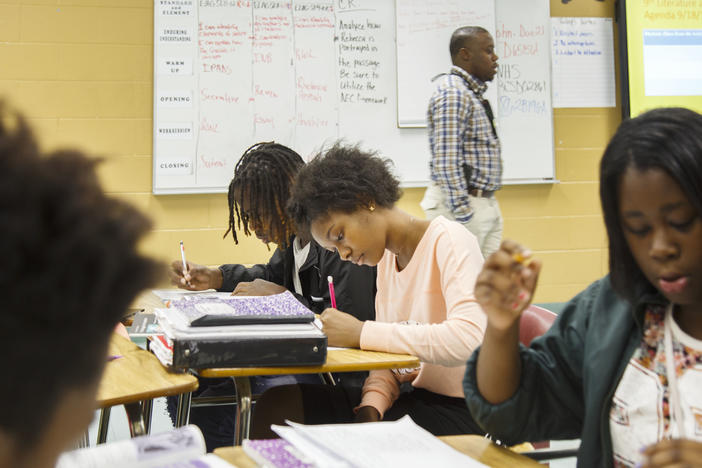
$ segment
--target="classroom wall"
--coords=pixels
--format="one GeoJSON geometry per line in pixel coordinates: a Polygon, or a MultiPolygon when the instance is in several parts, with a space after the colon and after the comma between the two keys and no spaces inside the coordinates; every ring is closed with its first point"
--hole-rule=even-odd
{"type": "MultiPolygon", "coordinates": [[[[107,191],[136,204],[154,219],[154,229],[142,247],[164,260],[179,259],[178,240],[185,242],[189,259],[211,265],[228,262],[253,263],[265,261],[271,253],[255,239],[244,239],[235,247],[230,238],[222,239],[228,219],[225,194],[157,196],[151,194],[152,166],[153,0],[0,0],[0,97],[6,98],[27,115],[38,134],[45,149],[75,146],[103,157],[100,174],[107,191]]],[[[607,271],[606,241],[598,200],[597,167],[603,148],[620,121],[620,108],[606,109],[556,109],[554,113],[556,176],[560,183],[551,185],[506,186],[498,195],[505,219],[505,236],[519,240],[531,248],[544,264],[536,302],[553,302],[565,300],[607,271]]],[[[614,1],[573,0],[564,5],[560,0],[551,0],[551,16],[613,16],[614,1]]],[[[407,189],[400,203],[402,208],[418,216],[424,216],[419,205],[424,189],[407,189]]]]}

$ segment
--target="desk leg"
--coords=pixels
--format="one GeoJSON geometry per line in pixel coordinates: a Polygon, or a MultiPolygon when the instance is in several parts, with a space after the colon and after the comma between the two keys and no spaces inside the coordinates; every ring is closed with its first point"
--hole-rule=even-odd
{"type": "Polygon", "coordinates": [[[101,408],[100,413],[97,437],[97,444],[102,444],[106,442],[110,416],[111,407],[101,408]]]}
{"type": "Polygon", "coordinates": [[[142,402],[143,408],[143,414],[145,434],[150,434],[152,416],[153,400],[149,399],[142,402]]]}
{"type": "Polygon", "coordinates": [[[186,425],[189,423],[189,419],[192,396],[192,392],[188,392],[178,396],[178,401],[176,417],[176,427],[181,427],[186,425]]]}
{"type": "Polygon", "coordinates": [[[320,373],[319,375],[323,381],[326,385],[335,386],[336,386],[336,383],[334,378],[331,372],[328,372],[324,373],[320,373]]]}
{"type": "Polygon", "coordinates": [[[235,386],[237,402],[236,407],[235,432],[234,437],[234,445],[241,445],[242,441],[249,438],[251,418],[251,389],[249,377],[232,377],[235,386]]]}
{"type": "Polygon", "coordinates": [[[151,400],[145,400],[140,402],[130,403],[124,405],[128,417],[130,428],[130,433],[131,437],[134,437],[148,434],[150,427],[150,417],[152,406],[151,400]]]}
{"type": "Polygon", "coordinates": [[[86,448],[90,446],[89,432],[87,428],[84,433],[78,441],[77,444],[77,449],[86,448]]]}

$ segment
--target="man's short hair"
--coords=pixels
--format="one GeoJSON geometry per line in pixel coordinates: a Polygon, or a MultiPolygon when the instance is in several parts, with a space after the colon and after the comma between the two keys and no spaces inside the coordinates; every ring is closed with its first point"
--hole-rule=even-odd
{"type": "Polygon", "coordinates": [[[450,40],[449,49],[452,60],[455,59],[460,49],[465,47],[480,34],[490,33],[486,29],[479,26],[465,26],[457,29],[453,32],[450,40]]]}
{"type": "Polygon", "coordinates": [[[136,245],[151,226],[148,219],[127,203],[104,195],[95,173],[96,159],[88,159],[78,151],[64,150],[42,155],[30,130],[22,117],[0,102],[0,291],[0,355],[3,361],[2,382],[0,389],[0,430],[13,439],[20,450],[28,451],[41,439],[46,423],[67,393],[93,384],[100,376],[106,361],[107,345],[111,332],[132,300],[143,289],[152,284],[161,268],[155,261],[140,254],[136,245]]]}

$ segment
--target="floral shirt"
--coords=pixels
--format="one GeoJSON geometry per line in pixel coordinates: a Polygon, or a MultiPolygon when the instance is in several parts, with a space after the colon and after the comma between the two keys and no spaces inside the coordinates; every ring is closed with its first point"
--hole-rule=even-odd
{"type": "MultiPolygon", "coordinates": [[[[643,461],[640,449],[663,439],[678,436],[676,425],[671,426],[668,380],[666,373],[666,361],[664,341],[664,323],[666,308],[661,306],[651,306],[646,312],[643,325],[644,333],[640,346],[634,352],[614,394],[610,410],[610,426],[615,466],[628,467],[643,461]]],[[[675,367],[677,376],[686,437],[702,441],[702,342],[688,335],[673,321],[672,331],[675,367]]]]}

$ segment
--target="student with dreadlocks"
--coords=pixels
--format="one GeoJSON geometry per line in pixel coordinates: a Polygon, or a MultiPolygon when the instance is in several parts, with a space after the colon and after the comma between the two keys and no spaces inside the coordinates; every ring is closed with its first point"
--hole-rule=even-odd
{"type": "Polygon", "coordinates": [[[184,276],[182,260],[172,262],[171,276],[173,284],[181,288],[191,290],[215,289],[219,291],[233,291],[233,295],[270,295],[289,290],[304,304],[318,314],[330,305],[327,276],[334,276],[337,309],[346,311],[361,320],[374,320],[375,269],[344,263],[335,255],[319,247],[307,233],[297,232],[284,207],[290,196],[290,187],[295,176],[305,161],[293,150],[281,144],[268,142],[255,144],[245,152],[237,164],[228,192],[229,226],[224,236],[231,232],[234,242],[238,244],[237,230],[248,236],[253,234],[266,244],[273,242],[278,246],[268,263],[246,267],[240,264],[225,264],[215,269],[189,262],[184,276]]]}
{"type": "MultiPolygon", "coordinates": [[[[307,232],[298,231],[285,210],[293,180],[305,162],[295,151],[281,144],[267,142],[256,144],[247,149],[237,164],[228,190],[229,224],[224,236],[231,232],[234,242],[238,244],[238,233],[248,236],[252,234],[267,244],[274,242],[278,246],[267,264],[259,264],[249,267],[239,264],[227,264],[212,268],[189,262],[185,273],[180,259],[172,263],[171,280],[178,287],[190,290],[215,289],[219,291],[233,291],[233,295],[272,295],[288,290],[302,303],[318,314],[331,305],[327,278],[330,274],[334,279],[337,307],[362,321],[375,319],[375,268],[343,262],[336,254],[320,247],[307,232]]],[[[191,409],[190,422],[199,426],[205,435],[208,451],[220,446],[231,445],[233,438],[233,411],[219,407],[200,407],[191,409]]],[[[306,379],[301,376],[277,376],[253,379],[253,393],[262,393],[265,389],[275,385],[307,382],[318,377],[310,374],[306,379]]],[[[235,393],[231,379],[202,379],[198,396],[211,396],[235,393]]],[[[365,378],[365,374],[342,374],[337,376],[338,384],[345,386],[360,386],[365,378]]],[[[175,415],[175,401],[169,401],[171,415],[175,415]]]]}

